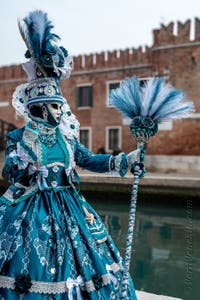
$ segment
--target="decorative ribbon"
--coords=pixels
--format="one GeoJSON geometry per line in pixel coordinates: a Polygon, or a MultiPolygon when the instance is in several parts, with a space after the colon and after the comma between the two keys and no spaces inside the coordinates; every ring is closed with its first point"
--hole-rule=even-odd
{"type": "Polygon", "coordinates": [[[85,286],[84,281],[81,275],[79,275],[75,280],[71,278],[68,278],[66,282],[66,284],[68,291],[68,296],[69,300],[73,300],[73,289],[76,288],[77,298],[77,300],[82,300],[80,288],[81,287],[85,286]]]}
{"type": "Polygon", "coordinates": [[[78,173],[77,174],[76,170],[71,167],[67,168],[66,167],[65,171],[69,184],[72,185],[72,178],[74,177],[78,185],[79,183],[80,185],[80,179],[78,173]]]}
{"type": "Polygon", "coordinates": [[[28,160],[26,155],[24,151],[20,148],[16,151],[17,150],[13,150],[9,155],[9,156],[12,160],[14,164],[18,164],[18,168],[19,170],[24,169],[26,168],[28,164],[28,160]]]}
{"type": "Polygon", "coordinates": [[[29,164],[28,170],[28,174],[31,175],[32,175],[37,171],[37,167],[32,164],[29,164]]]}
{"type": "Polygon", "coordinates": [[[30,163],[30,159],[28,159],[27,153],[25,151],[20,145],[18,145],[17,150],[18,162],[18,166],[19,170],[21,169],[25,169],[28,165],[30,163]]]}
{"type": "Polygon", "coordinates": [[[109,266],[111,265],[106,264],[106,269],[109,274],[110,278],[110,280],[114,283],[112,284],[116,285],[117,281],[116,277],[112,274],[113,271],[111,267],[109,266]]]}
{"type": "Polygon", "coordinates": [[[38,175],[37,180],[38,186],[40,190],[43,190],[48,187],[46,180],[46,179],[48,176],[48,168],[47,170],[46,166],[42,166],[38,168],[38,175]]]}

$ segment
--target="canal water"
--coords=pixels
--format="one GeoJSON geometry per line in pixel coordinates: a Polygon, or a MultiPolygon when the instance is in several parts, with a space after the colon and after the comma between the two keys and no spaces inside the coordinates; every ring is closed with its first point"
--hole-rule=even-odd
{"type": "MultiPolygon", "coordinates": [[[[178,297],[187,300],[200,300],[200,209],[194,206],[193,200],[188,198],[186,202],[179,204],[172,205],[173,200],[169,198],[169,202],[162,205],[151,201],[143,203],[139,203],[137,207],[134,242],[133,247],[132,260],[130,270],[131,274],[134,279],[136,289],[152,293],[178,297]]],[[[86,195],[90,202],[101,215],[110,233],[117,245],[122,255],[124,255],[128,216],[128,209],[129,195],[125,194],[123,199],[118,200],[116,195],[114,199],[108,198],[106,194],[98,200],[98,193],[91,195],[86,195]]]]}

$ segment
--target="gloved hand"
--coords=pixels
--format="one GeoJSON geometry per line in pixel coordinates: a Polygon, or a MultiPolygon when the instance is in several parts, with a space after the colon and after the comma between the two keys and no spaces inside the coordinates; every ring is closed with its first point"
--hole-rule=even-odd
{"type": "Polygon", "coordinates": [[[141,149],[139,148],[127,154],[127,160],[129,168],[131,168],[134,163],[136,162],[140,162],[141,149]]]}
{"type": "Polygon", "coordinates": [[[140,176],[139,174],[139,178],[143,178],[146,172],[146,171],[144,167],[143,160],[144,162],[144,155],[145,151],[143,146],[140,146],[138,149],[131,152],[127,154],[127,158],[128,166],[132,174],[133,173],[134,173],[136,167],[138,171],[139,169],[140,176]]]}

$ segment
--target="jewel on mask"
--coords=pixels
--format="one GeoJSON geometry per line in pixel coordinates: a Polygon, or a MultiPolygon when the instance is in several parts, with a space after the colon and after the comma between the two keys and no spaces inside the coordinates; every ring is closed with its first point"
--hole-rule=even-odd
{"type": "Polygon", "coordinates": [[[48,113],[47,109],[45,105],[42,105],[42,113],[44,121],[47,122],[48,120],[48,113]]]}

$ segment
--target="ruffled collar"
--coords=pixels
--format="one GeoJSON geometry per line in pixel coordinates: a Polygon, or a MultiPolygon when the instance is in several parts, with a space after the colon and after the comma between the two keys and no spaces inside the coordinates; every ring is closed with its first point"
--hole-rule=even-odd
{"type": "Polygon", "coordinates": [[[31,121],[28,123],[28,127],[38,132],[38,134],[47,134],[47,135],[51,134],[55,134],[56,132],[56,130],[58,126],[54,127],[51,127],[47,126],[44,124],[34,121],[31,121]]]}

